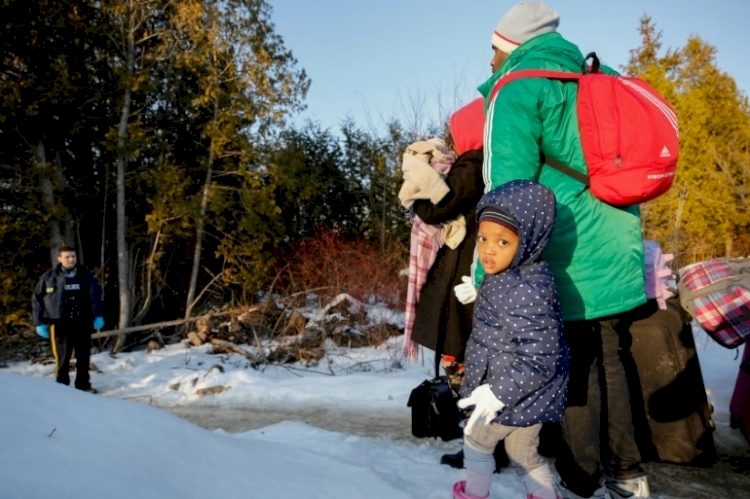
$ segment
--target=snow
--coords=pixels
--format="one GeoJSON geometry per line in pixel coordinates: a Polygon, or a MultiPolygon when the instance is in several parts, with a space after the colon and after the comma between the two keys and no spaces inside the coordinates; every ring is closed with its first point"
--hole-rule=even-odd
{"type": "Polygon", "coordinates": [[[702,331],[694,321],[692,325],[694,339],[709,402],[713,404],[717,415],[722,415],[728,420],[729,408],[741,361],[743,346],[733,349],[724,348],[702,331]]]}
{"type": "MultiPolygon", "coordinates": [[[[412,389],[431,374],[431,351],[416,365],[401,360],[401,337],[392,338],[380,347],[349,349],[328,345],[328,355],[312,368],[303,365],[255,367],[244,357],[210,354],[211,346],[191,347],[179,343],[160,350],[122,353],[113,358],[106,352],[91,357],[100,372],[92,372],[92,382],[101,395],[87,394],[55,383],[52,365],[18,363],[0,371],[0,499],[46,499],[157,498],[162,499],[259,497],[341,499],[364,498],[407,498],[450,499],[451,484],[463,478],[465,473],[439,464],[440,454],[458,449],[456,442],[357,436],[328,431],[299,422],[286,421],[239,434],[205,430],[156,407],[272,408],[283,412],[311,408],[359,412],[364,419],[375,412],[396,414],[408,420],[407,398],[412,389]],[[229,388],[221,394],[199,396],[197,390],[219,386],[229,388]]],[[[695,327],[694,334],[709,398],[719,415],[726,416],[740,361],[736,351],[722,348],[695,327]]],[[[494,476],[491,497],[522,497],[522,486],[511,469],[494,476]]],[[[404,318],[374,307],[371,314],[397,322],[404,318]]]]}
{"type": "Polygon", "coordinates": [[[78,392],[40,380],[6,373],[3,377],[0,393],[4,400],[13,401],[13,407],[1,415],[3,449],[0,481],[3,485],[2,497],[11,498],[103,498],[142,498],[277,497],[375,498],[380,497],[406,498],[412,497],[400,489],[398,481],[388,480],[369,465],[372,454],[355,459],[357,443],[344,435],[336,435],[299,424],[281,424],[268,430],[249,433],[239,438],[218,432],[209,432],[153,407],[78,392]]]}

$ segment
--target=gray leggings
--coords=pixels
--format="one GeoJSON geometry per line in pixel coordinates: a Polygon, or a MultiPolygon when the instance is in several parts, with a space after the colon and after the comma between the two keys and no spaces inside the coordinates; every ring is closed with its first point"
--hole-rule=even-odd
{"type": "Polygon", "coordinates": [[[538,468],[547,464],[547,461],[538,453],[539,435],[542,425],[538,424],[527,427],[511,427],[492,423],[488,425],[478,424],[473,427],[471,434],[464,437],[464,464],[467,470],[482,474],[492,474],[496,468],[493,453],[496,446],[501,440],[505,440],[505,449],[511,464],[519,476],[523,477],[538,468]]]}

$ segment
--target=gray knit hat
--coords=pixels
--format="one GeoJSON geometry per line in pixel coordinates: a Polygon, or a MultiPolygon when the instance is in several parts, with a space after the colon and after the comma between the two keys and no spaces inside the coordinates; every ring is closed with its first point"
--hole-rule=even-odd
{"type": "Polygon", "coordinates": [[[522,2],[511,8],[502,18],[498,24],[492,36],[492,45],[503,52],[510,53],[528,40],[545,33],[554,32],[559,24],[559,14],[541,2],[522,2]]]}

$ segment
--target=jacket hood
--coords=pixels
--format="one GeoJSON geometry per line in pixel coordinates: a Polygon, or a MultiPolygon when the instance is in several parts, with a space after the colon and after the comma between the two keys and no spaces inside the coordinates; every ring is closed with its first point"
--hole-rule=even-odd
{"type": "Polygon", "coordinates": [[[461,108],[451,115],[449,123],[451,136],[454,143],[454,148],[459,155],[469,151],[482,149],[484,141],[484,127],[485,123],[484,98],[480,97],[461,108]]]}
{"type": "Polygon", "coordinates": [[[484,195],[477,206],[477,218],[487,206],[504,212],[514,218],[517,223],[519,240],[519,247],[510,268],[536,263],[541,260],[542,254],[550,239],[556,218],[556,200],[552,191],[539,183],[523,180],[516,180],[502,185],[484,195]]]}

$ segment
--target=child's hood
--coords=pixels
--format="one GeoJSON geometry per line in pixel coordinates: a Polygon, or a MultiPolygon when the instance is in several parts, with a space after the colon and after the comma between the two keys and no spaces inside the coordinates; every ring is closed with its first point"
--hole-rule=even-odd
{"type": "Polygon", "coordinates": [[[504,212],[515,218],[518,227],[519,247],[510,268],[541,261],[543,251],[548,243],[556,220],[556,201],[553,191],[538,183],[524,180],[516,180],[502,185],[487,193],[482,197],[477,207],[477,217],[484,208],[491,207],[504,212]]]}

